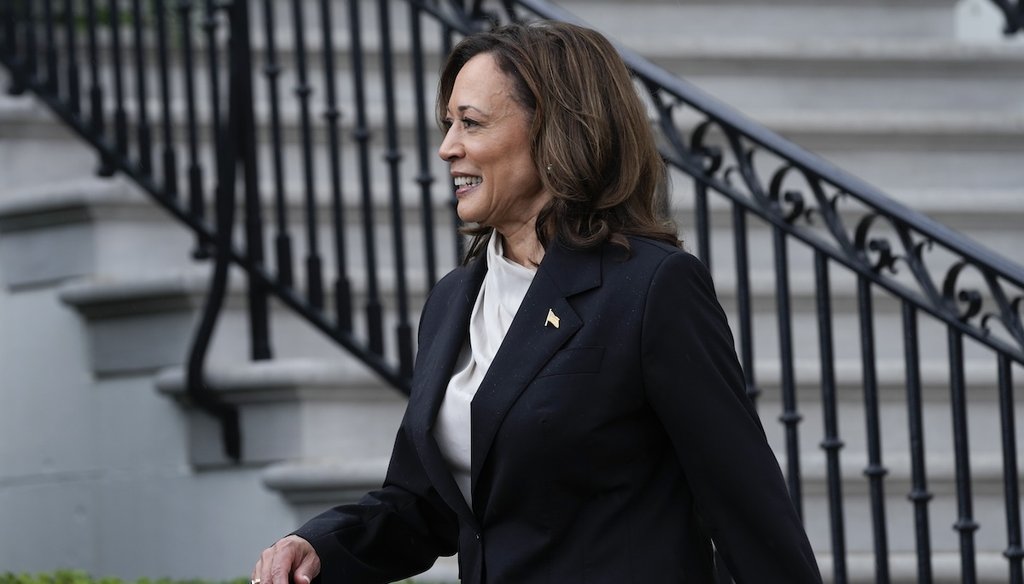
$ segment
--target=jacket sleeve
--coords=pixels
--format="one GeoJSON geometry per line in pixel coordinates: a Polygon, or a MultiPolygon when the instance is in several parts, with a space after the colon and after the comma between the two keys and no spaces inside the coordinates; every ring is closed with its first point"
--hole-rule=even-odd
{"type": "Polygon", "coordinates": [[[745,393],[743,377],[724,312],[718,302],[709,272],[697,258],[685,253],[672,253],[662,262],[651,281],[643,322],[642,351],[645,387],[648,399],[667,432],[694,495],[698,514],[737,583],[820,583],[821,578],[804,529],[792,503],[776,460],[768,444],[756,412],[745,393]]]}
{"type": "MultiPolygon", "coordinates": [[[[332,584],[376,584],[396,581],[418,574],[430,568],[439,556],[450,556],[458,550],[458,517],[434,489],[421,463],[407,428],[408,410],[399,428],[385,481],[381,489],[368,493],[358,503],[335,507],[311,519],[294,533],[312,544],[321,562],[320,582],[332,584]]],[[[440,284],[428,296],[419,330],[419,343],[423,345],[431,303],[440,284]]]]}
{"type": "Polygon", "coordinates": [[[320,582],[333,584],[376,584],[400,580],[427,570],[442,555],[453,555],[457,549],[458,527],[456,516],[433,489],[420,463],[402,423],[398,434],[386,480],[382,488],[367,494],[357,503],[333,508],[312,519],[294,533],[311,543],[321,561],[320,582]]]}

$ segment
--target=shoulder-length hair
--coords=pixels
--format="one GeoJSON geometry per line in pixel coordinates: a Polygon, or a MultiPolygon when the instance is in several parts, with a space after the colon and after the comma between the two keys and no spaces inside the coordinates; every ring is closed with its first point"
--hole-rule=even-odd
{"type": "MultiPolygon", "coordinates": [[[[627,235],[642,236],[680,246],[676,229],[668,214],[666,169],[656,146],[648,118],[625,65],[610,42],[597,31],[562,22],[543,21],[526,24],[511,24],[466,37],[453,49],[441,73],[437,101],[437,117],[442,129],[455,80],[462,67],[475,56],[489,53],[512,82],[515,100],[531,115],[530,137],[532,157],[543,184],[552,197],[535,222],[538,238],[545,247],[553,240],[573,249],[590,249],[609,241],[629,249],[627,235]]],[[[466,258],[476,257],[491,229],[483,226],[467,227],[463,232],[475,236],[466,258]]]]}

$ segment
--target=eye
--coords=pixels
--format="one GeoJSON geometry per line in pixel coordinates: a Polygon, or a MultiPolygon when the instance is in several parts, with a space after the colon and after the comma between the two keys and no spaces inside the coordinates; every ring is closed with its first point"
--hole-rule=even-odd
{"type": "Polygon", "coordinates": [[[469,128],[479,126],[478,122],[471,118],[465,118],[465,117],[460,120],[464,128],[469,128]]]}

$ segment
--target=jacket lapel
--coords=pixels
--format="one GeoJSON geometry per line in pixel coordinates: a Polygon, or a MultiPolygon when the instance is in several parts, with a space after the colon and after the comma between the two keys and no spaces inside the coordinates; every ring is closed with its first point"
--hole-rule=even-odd
{"type": "Polygon", "coordinates": [[[433,427],[457,358],[468,333],[469,320],[478,292],[487,269],[485,260],[481,258],[473,262],[464,272],[463,279],[455,284],[456,288],[447,307],[447,317],[443,326],[439,327],[428,346],[420,347],[422,362],[418,364],[418,379],[415,379],[408,408],[411,434],[425,470],[440,496],[466,521],[475,526],[475,520],[445,461],[433,436],[433,427]]]}
{"type": "Polygon", "coordinates": [[[553,243],[549,248],[520,307],[471,404],[471,466],[474,503],[479,474],[490,451],[494,438],[506,415],[524,389],[549,360],[575,333],[583,323],[568,301],[571,296],[598,286],[601,282],[601,251],[572,251],[553,243]],[[548,319],[550,313],[557,318],[557,326],[548,319]]]}

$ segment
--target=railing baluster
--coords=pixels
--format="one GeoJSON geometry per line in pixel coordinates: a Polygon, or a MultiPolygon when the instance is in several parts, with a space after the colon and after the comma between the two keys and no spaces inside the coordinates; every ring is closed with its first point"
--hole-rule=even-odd
{"type": "Polygon", "coordinates": [[[36,19],[33,8],[37,3],[33,1],[22,2],[23,10],[24,37],[25,37],[23,53],[24,57],[25,75],[29,84],[38,83],[38,51],[36,29],[36,19]]]}
{"type": "MultiPolygon", "coordinates": [[[[220,52],[217,42],[217,37],[220,26],[217,17],[220,3],[216,0],[205,0],[201,21],[205,45],[205,54],[208,83],[208,95],[203,101],[209,106],[210,134],[213,147],[210,153],[210,168],[216,181],[212,201],[215,209],[218,200],[228,198],[219,191],[226,189],[234,189],[234,185],[222,185],[221,158],[229,152],[224,140],[227,133],[227,124],[222,120],[221,107],[221,92],[220,52]]],[[[208,244],[200,243],[193,255],[198,258],[210,257],[212,253],[208,244]]],[[[206,201],[201,196],[198,202],[200,206],[206,205],[206,201]]],[[[214,226],[219,221],[216,215],[213,219],[214,226]]]]}
{"type": "Polygon", "coordinates": [[[437,258],[436,258],[432,187],[434,180],[430,168],[430,163],[432,154],[429,144],[427,114],[429,110],[424,78],[425,69],[423,55],[424,51],[421,26],[421,11],[415,2],[409,2],[412,51],[413,99],[413,108],[416,114],[417,150],[419,169],[416,180],[420,187],[424,250],[426,290],[430,289],[437,280],[437,258]]]}
{"type": "Polygon", "coordinates": [[[792,316],[790,300],[788,251],[785,233],[776,226],[773,230],[773,245],[775,260],[776,288],[776,297],[778,320],[783,411],[778,420],[785,425],[787,479],[790,495],[801,518],[803,517],[803,510],[798,433],[798,425],[802,418],[797,409],[792,330],[792,316]]]}
{"type": "Polygon", "coordinates": [[[399,144],[395,102],[394,71],[388,2],[378,2],[379,12],[384,88],[387,146],[385,157],[389,170],[394,266],[396,285],[398,320],[396,327],[397,346],[401,374],[411,378],[413,365],[412,328],[409,319],[408,292],[406,277],[403,208],[403,203],[401,195],[400,168],[402,153],[399,144]]]}
{"type": "Polygon", "coordinates": [[[868,458],[868,464],[863,473],[868,477],[875,553],[875,563],[876,581],[880,584],[888,584],[890,577],[884,491],[884,477],[889,473],[882,461],[880,420],[875,350],[875,343],[871,289],[870,281],[862,275],[857,278],[857,291],[862,363],[868,458]]]}
{"type": "Polygon", "coordinates": [[[307,240],[306,266],[307,274],[307,299],[313,307],[322,308],[324,304],[321,258],[319,252],[316,191],[312,145],[312,127],[310,109],[312,90],[308,80],[307,53],[305,34],[304,0],[292,0],[293,29],[296,71],[298,78],[294,91],[298,100],[300,119],[300,136],[302,152],[302,168],[304,184],[305,208],[305,217],[307,240]]]}
{"type": "Polygon", "coordinates": [[[383,339],[382,308],[380,298],[377,267],[373,198],[372,191],[374,183],[370,168],[369,149],[370,133],[367,120],[361,27],[359,0],[349,0],[349,20],[351,44],[351,55],[356,111],[356,125],[353,136],[358,148],[360,182],[362,199],[361,215],[363,226],[367,283],[367,299],[366,308],[369,343],[370,350],[379,355],[383,355],[383,339]]]}
{"type": "Polygon", "coordinates": [[[262,72],[266,80],[270,110],[271,152],[274,186],[275,222],[276,226],[275,249],[278,282],[290,288],[294,283],[291,235],[289,231],[283,153],[284,147],[281,128],[280,109],[279,80],[282,68],[278,61],[276,39],[277,19],[275,13],[276,0],[263,0],[265,47],[266,62],[262,72]]]}
{"type": "Polygon", "coordinates": [[[4,57],[6,59],[13,59],[16,55],[16,50],[17,46],[16,39],[17,30],[16,23],[16,3],[12,2],[4,2],[0,4],[0,20],[2,20],[2,27],[0,30],[3,34],[2,42],[4,57]]]}
{"type": "MultiPolygon", "coordinates": [[[[246,85],[235,68],[228,87],[229,107],[226,127],[215,126],[219,146],[225,146],[215,153],[216,158],[217,190],[215,198],[216,212],[216,228],[213,247],[214,267],[206,302],[196,330],[186,369],[187,390],[191,401],[219,420],[225,454],[236,462],[240,462],[243,454],[239,411],[238,407],[227,403],[205,382],[205,365],[207,353],[217,319],[228,292],[228,274],[232,256],[237,163],[242,155],[239,148],[252,148],[252,135],[246,135],[251,126],[243,127],[243,119],[250,116],[244,103],[251,99],[251,83],[246,85]]],[[[226,6],[231,12],[230,64],[239,63],[240,39],[248,39],[247,1],[226,6]]],[[[213,19],[212,5],[207,3],[207,19],[213,19]]],[[[210,40],[215,41],[215,35],[210,35],[210,40]]]]}
{"type": "Polygon", "coordinates": [[[201,25],[204,33],[206,46],[206,62],[209,87],[209,94],[206,102],[210,109],[210,128],[214,146],[211,158],[211,167],[218,178],[217,189],[226,188],[226,185],[220,185],[219,159],[227,152],[224,142],[224,135],[226,131],[226,124],[222,123],[221,108],[221,82],[219,49],[217,43],[217,37],[219,26],[217,18],[218,2],[214,0],[205,0],[204,12],[201,25]]]}
{"type": "Polygon", "coordinates": [[[86,0],[86,22],[89,68],[89,127],[91,132],[101,136],[106,132],[103,103],[103,88],[100,81],[99,67],[98,26],[95,0],[86,0]]]}
{"type": "Polygon", "coordinates": [[[739,326],[739,354],[745,379],[747,395],[756,408],[757,400],[761,392],[756,383],[754,360],[754,352],[750,282],[749,253],[747,233],[747,219],[746,212],[739,204],[733,204],[732,212],[734,241],[736,260],[738,322],[739,326]]]}
{"type": "Polygon", "coordinates": [[[78,55],[77,26],[72,0],[64,0],[63,7],[65,29],[66,55],[65,67],[66,87],[66,97],[69,110],[72,114],[79,115],[81,111],[81,102],[78,55]]]}
{"type": "Polygon", "coordinates": [[[60,83],[58,71],[59,70],[56,42],[56,21],[53,10],[53,0],[43,0],[43,13],[45,37],[45,46],[46,78],[44,86],[47,91],[56,97],[60,92],[60,83]]]}
{"type": "Polygon", "coordinates": [[[159,71],[159,83],[161,99],[163,149],[162,157],[163,189],[166,196],[170,199],[176,199],[178,195],[176,154],[174,146],[174,138],[171,108],[172,104],[170,78],[169,51],[167,39],[167,25],[165,0],[155,0],[153,5],[156,17],[159,71]]]}
{"type": "Polygon", "coordinates": [[[964,366],[963,338],[960,332],[950,328],[948,332],[948,344],[950,368],[950,384],[957,496],[958,519],[953,527],[959,534],[961,562],[961,583],[966,584],[973,584],[977,582],[974,532],[979,528],[973,517],[967,415],[966,388],[964,366]]]}
{"type": "MultiPolygon", "coordinates": [[[[229,116],[235,116],[235,130],[239,133],[230,135],[229,139],[240,141],[237,146],[244,171],[244,211],[246,254],[253,265],[263,268],[265,263],[263,222],[257,156],[257,138],[254,107],[253,55],[249,26],[248,0],[230,8],[231,24],[230,103],[237,111],[229,111],[229,116]]],[[[269,288],[261,279],[249,277],[248,282],[248,304],[250,335],[250,355],[253,360],[266,360],[272,357],[269,314],[269,288]]]]}
{"type": "MultiPolygon", "coordinates": [[[[457,199],[454,194],[454,186],[450,179],[447,182],[448,203],[452,214],[453,223],[455,227],[454,232],[455,255],[459,262],[466,256],[465,239],[458,230],[463,224],[457,213],[457,199]]],[[[441,37],[442,55],[449,55],[454,45],[453,39],[456,32],[446,24],[442,26],[441,37]]]]}
{"type": "Polygon", "coordinates": [[[136,106],[137,114],[136,127],[138,147],[139,166],[142,173],[146,176],[152,172],[152,155],[151,132],[148,113],[147,81],[145,55],[146,51],[141,0],[132,0],[133,35],[137,101],[136,106]]]}
{"type": "Polygon", "coordinates": [[[928,490],[926,468],[924,427],[922,409],[920,362],[917,317],[917,311],[909,302],[903,301],[902,306],[902,316],[906,373],[906,389],[909,441],[911,460],[911,475],[912,487],[908,497],[914,506],[916,551],[917,557],[917,581],[922,584],[929,584],[933,581],[931,557],[930,527],[928,506],[933,496],[928,490]]]}
{"type": "MultiPolygon", "coordinates": [[[[192,22],[194,5],[192,0],[179,0],[177,5],[179,30],[181,42],[183,84],[185,90],[187,151],[188,213],[197,220],[202,221],[206,214],[204,198],[204,174],[200,156],[196,89],[195,84],[195,61],[192,32],[192,22]]],[[[199,237],[193,255],[196,259],[209,257],[208,245],[199,237]]]]}
{"type": "Polygon", "coordinates": [[[125,106],[125,94],[123,74],[120,7],[119,0],[109,0],[110,34],[113,60],[115,111],[114,115],[115,135],[115,142],[117,153],[122,159],[126,159],[128,155],[128,131],[127,116],[125,106]]]}
{"type": "Polygon", "coordinates": [[[326,110],[324,116],[327,122],[328,145],[335,261],[337,271],[334,288],[335,304],[338,326],[346,331],[352,331],[352,298],[350,281],[348,277],[345,212],[342,191],[342,170],[341,147],[339,138],[341,113],[338,104],[335,74],[333,27],[333,20],[331,10],[331,0],[320,0],[323,42],[324,80],[326,87],[326,110]]]}
{"type": "MultiPolygon", "coordinates": [[[[89,118],[88,123],[89,131],[95,135],[97,139],[106,138],[107,127],[106,123],[104,102],[105,96],[103,86],[100,79],[100,63],[98,33],[99,25],[96,4],[96,0],[86,0],[86,21],[89,62],[89,118]]],[[[115,163],[101,153],[97,175],[104,177],[112,176],[115,171],[115,163]]]]}
{"type": "Polygon", "coordinates": [[[822,392],[822,402],[825,436],[820,446],[825,452],[829,503],[834,584],[843,584],[848,582],[846,559],[845,528],[842,491],[842,475],[840,463],[840,451],[845,445],[839,437],[839,420],[837,400],[831,297],[828,259],[822,252],[815,252],[816,305],[818,318],[822,392]]]}
{"type": "Polygon", "coordinates": [[[708,203],[708,188],[705,182],[699,181],[695,181],[695,221],[698,244],[698,256],[709,270],[711,270],[710,229],[708,203]]]}
{"type": "Polygon", "coordinates": [[[1004,554],[1009,563],[1009,584],[1024,584],[1024,568],[1021,563],[1024,559],[1024,548],[1022,544],[1019,483],[1016,442],[1015,417],[1011,361],[1005,354],[998,354],[998,378],[1003,457],[1004,491],[1008,544],[1004,554]]]}

